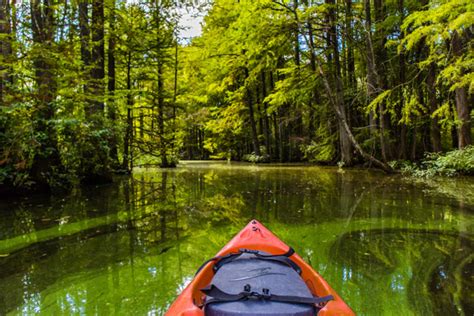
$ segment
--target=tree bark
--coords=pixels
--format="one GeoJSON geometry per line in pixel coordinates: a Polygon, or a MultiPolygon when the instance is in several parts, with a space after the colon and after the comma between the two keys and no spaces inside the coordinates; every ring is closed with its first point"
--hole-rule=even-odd
{"type": "MultiPolygon", "coordinates": [[[[107,87],[108,93],[108,105],[107,112],[112,125],[116,125],[117,115],[117,111],[115,101],[116,79],[115,49],[116,45],[115,14],[115,0],[110,0],[110,8],[109,25],[108,52],[108,65],[107,69],[108,83],[107,87]]],[[[118,166],[118,159],[117,136],[114,130],[112,134],[110,141],[110,148],[111,146],[110,156],[114,164],[118,166]]]]}
{"type": "Polygon", "coordinates": [[[126,79],[127,85],[127,124],[124,139],[123,157],[122,164],[122,169],[128,172],[131,172],[131,146],[133,142],[133,115],[132,117],[133,111],[133,98],[131,88],[132,88],[131,75],[131,52],[129,51],[127,55],[127,75],[126,79]]]}
{"type": "Polygon", "coordinates": [[[91,26],[92,48],[91,58],[92,62],[91,75],[91,88],[94,98],[88,107],[86,113],[90,116],[97,114],[99,117],[103,115],[104,108],[103,97],[104,93],[105,63],[104,34],[104,0],[92,0],[92,21],[91,26]]]}
{"type": "MultiPolygon", "coordinates": [[[[455,89],[455,97],[457,114],[459,122],[458,131],[458,148],[463,148],[472,144],[471,135],[471,129],[470,106],[467,92],[465,87],[460,87],[455,89]]],[[[462,56],[463,52],[463,44],[462,39],[458,32],[454,31],[451,42],[453,54],[456,57],[462,56]]]]}
{"type": "Polygon", "coordinates": [[[322,79],[326,91],[328,95],[329,100],[341,124],[345,130],[347,134],[349,139],[354,147],[360,154],[363,158],[372,163],[386,172],[389,173],[393,172],[393,170],[390,166],[383,162],[377,159],[373,156],[365,152],[359,144],[352,133],[344,115],[341,109],[343,106],[343,100],[339,97],[334,93],[327,76],[324,72],[320,61],[318,59],[318,69],[322,79]]]}
{"type": "MultiPolygon", "coordinates": [[[[435,112],[438,107],[437,103],[436,90],[436,68],[435,64],[431,64],[428,71],[427,81],[428,91],[428,103],[431,115],[435,112]]],[[[438,118],[432,117],[430,121],[430,136],[431,150],[434,152],[442,152],[441,139],[441,134],[440,127],[438,123],[438,118]]]]}
{"type": "Polygon", "coordinates": [[[297,13],[298,7],[298,0],[293,0],[293,8],[295,16],[295,20],[296,26],[294,34],[294,52],[295,63],[299,68],[301,61],[301,50],[299,40],[298,17],[296,11],[297,13]]]}
{"type": "MultiPolygon", "coordinates": [[[[251,93],[248,87],[244,87],[245,92],[244,93],[244,97],[249,113],[249,119],[251,127],[252,139],[253,151],[255,155],[260,156],[261,154],[260,150],[260,146],[258,138],[256,123],[255,118],[253,106],[252,102],[251,93]]],[[[247,78],[249,74],[248,73],[248,69],[245,69],[245,78],[247,78]]]]}
{"type": "Polygon", "coordinates": [[[265,101],[265,99],[267,95],[266,78],[265,71],[262,71],[261,74],[262,95],[263,113],[262,112],[263,117],[263,133],[265,137],[265,141],[266,153],[271,156],[272,153],[270,143],[271,143],[270,134],[270,126],[269,119],[267,111],[267,104],[265,101]]]}
{"type": "MultiPolygon", "coordinates": [[[[55,66],[50,58],[46,58],[44,53],[39,52],[33,57],[34,76],[36,84],[36,102],[34,115],[35,123],[34,127],[36,132],[46,136],[38,140],[40,144],[35,155],[31,169],[31,176],[40,188],[48,190],[51,186],[51,179],[56,175],[61,172],[63,168],[58,149],[56,132],[54,127],[50,122],[54,116],[53,102],[57,88],[57,83],[53,74],[55,66]]],[[[30,5],[32,21],[32,30],[34,49],[48,51],[52,51],[54,40],[54,28],[55,22],[53,5],[50,0],[31,0],[30,5]]]]}
{"type": "MultiPolygon", "coordinates": [[[[385,31],[383,27],[383,23],[385,19],[385,9],[383,0],[374,0],[374,5],[376,29],[375,37],[376,37],[373,56],[374,56],[374,65],[376,73],[377,87],[378,93],[386,89],[386,68],[384,64],[387,58],[385,47],[386,39],[385,31]]],[[[386,113],[386,109],[385,102],[380,102],[378,111],[379,111],[380,140],[382,157],[384,161],[389,161],[392,157],[389,143],[390,139],[389,135],[390,135],[389,119],[386,113]]]]}
{"type": "MultiPolygon", "coordinates": [[[[375,61],[373,45],[372,36],[371,3],[370,5],[370,0],[364,0],[365,16],[365,21],[366,43],[367,48],[366,53],[367,80],[367,95],[370,103],[374,99],[377,92],[377,88],[376,71],[374,63],[375,61]]],[[[378,125],[377,127],[376,114],[373,112],[369,112],[369,127],[372,138],[374,138],[377,133],[378,125]]],[[[375,141],[374,143],[372,152],[375,150],[375,141]]]]}
{"type": "MultiPolygon", "coordinates": [[[[332,52],[332,77],[335,88],[335,97],[337,100],[335,104],[338,106],[338,110],[341,115],[342,120],[338,120],[339,128],[339,137],[341,161],[347,166],[352,165],[352,147],[350,138],[344,126],[343,121],[350,126],[350,124],[347,118],[347,112],[345,107],[343,85],[341,74],[341,69],[339,51],[338,45],[339,41],[337,34],[336,26],[337,25],[335,8],[331,7],[328,14],[328,19],[330,27],[329,29],[330,49],[332,52]]],[[[326,0],[326,3],[335,6],[335,0],[326,0]]]]}
{"type": "MultiPolygon", "coordinates": [[[[407,133],[407,126],[405,123],[401,123],[399,127],[399,148],[398,159],[407,159],[407,148],[408,144],[407,133]]],[[[406,59],[403,51],[399,53],[399,64],[398,85],[401,86],[405,84],[406,78],[406,59]]],[[[401,28],[403,22],[405,17],[404,10],[404,0],[398,0],[398,13],[400,14],[400,36],[399,38],[401,42],[405,35],[401,28]]],[[[398,96],[400,104],[398,111],[398,116],[400,120],[402,116],[402,110],[404,106],[404,101],[403,90],[399,88],[398,96]]]]}
{"type": "Polygon", "coordinates": [[[352,23],[353,19],[352,12],[352,0],[346,0],[346,19],[345,23],[346,35],[347,57],[347,62],[348,82],[349,86],[352,90],[356,90],[355,63],[354,55],[353,40],[353,28],[352,23]]]}
{"type": "Polygon", "coordinates": [[[165,134],[165,128],[164,115],[165,117],[164,108],[165,108],[164,101],[164,87],[163,68],[162,59],[158,60],[158,92],[157,90],[158,96],[158,126],[159,134],[160,150],[160,154],[161,162],[160,167],[165,168],[170,167],[170,164],[168,160],[167,153],[167,142],[165,134]]]}
{"type": "Polygon", "coordinates": [[[0,0],[0,33],[1,37],[0,42],[0,54],[2,57],[2,64],[0,67],[0,103],[5,104],[4,96],[8,93],[9,85],[12,84],[12,70],[10,65],[12,56],[12,45],[11,14],[9,0],[0,0]]]}
{"type": "Polygon", "coordinates": [[[85,82],[86,82],[83,86],[84,93],[86,94],[86,102],[88,99],[89,89],[89,85],[86,83],[89,79],[91,58],[90,43],[89,13],[88,0],[79,0],[79,18],[80,36],[81,56],[82,66],[82,70],[85,76],[85,82]]]}
{"type": "MultiPolygon", "coordinates": [[[[271,116],[271,121],[273,133],[273,143],[272,156],[272,160],[277,161],[279,160],[281,155],[279,143],[278,124],[277,120],[278,120],[276,112],[274,112],[271,116]]],[[[275,85],[275,80],[274,76],[273,71],[269,71],[269,82],[270,92],[274,91],[275,85]]]]}

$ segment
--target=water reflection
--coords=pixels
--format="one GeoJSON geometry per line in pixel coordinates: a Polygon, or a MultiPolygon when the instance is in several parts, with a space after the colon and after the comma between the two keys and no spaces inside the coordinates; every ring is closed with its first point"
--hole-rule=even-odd
{"type": "Polygon", "coordinates": [[[387,306],[381,306],[375,301],[380,300],[390,302],[390,297],[405,295],[412,312],[416,314],[428,314],[454,315],[461,311],[466,314],[472,314],[474,306],[467,295],[459,295],[468,291],[472,286],[472,277],[461,277],[460,272],[469,270],[472,266],[473,235],[465,236],[453,232],[433,230],[395,228],[391,229],[379,229],[352,231],[341,236],[331,246],[332,259],[350,266],[355,270],[360,271],[353,281],[366,284],[372,283],[372,287],[377,288],[372,299],[372,312],[378,308],[381,314],[387,306]]]}
{"type": "MultiPolygon", "coordinates": [[[[70,313],[93,314],[162,314],[180,291],[190,280],[196,268],[219,249],[250,219],[256,217],[265,223],[288,243],[294,246],[303,257],[324,276],[358,313],[369,315],[392,314],[473,314],[473,257],[472,214],[474,202],[467,194],[456,194],[450,181],[442,191],[442,183],[418,183],[365,171],[348,171],[341,173],[335,169],[310,167],[258,167],[245,165],[209,164],[191,164],[174,170],[138,170],[132,178],[118,178],[114,185],[87,188],[69,196],[10,201],[0,205],[0,314],[59,314],[70,313]]],[[[474,187],[474,180],[465,179],[457,182],[457,193],[474,187]]]]}

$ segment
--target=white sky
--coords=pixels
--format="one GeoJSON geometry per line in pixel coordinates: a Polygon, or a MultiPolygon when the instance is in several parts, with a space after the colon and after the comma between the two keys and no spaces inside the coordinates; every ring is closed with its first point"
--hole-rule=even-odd
{"type": "MultiPolygon", "coordinates": [[[[189,42],[194,37],[200,36],[202,31],[201,23],[212,1],[206,0],[195,0],[192,2],[195,6],[194,8],[189,6],[181,6],[177,9],[181,16],[179,23],[179,25],[182,29],[179,33],[179,37],[182,42],[189,42]],[[201,10],[197,9],[198,6],[201,10]]],[[[129,3],[135,3],[140,0],[125,0],[129,3]]]]}
{"type": "Polygon", "coordinates": [[[194,37],[201,35],[202,29],[201,24],[203,20],[203,13],[200,13],[196,10],[189,10],[189,12],[184,9],[179,23],[181,28],[182,27],[186,29],[181,30],[179,34],[180,39],[189,40],[194,37]]]}

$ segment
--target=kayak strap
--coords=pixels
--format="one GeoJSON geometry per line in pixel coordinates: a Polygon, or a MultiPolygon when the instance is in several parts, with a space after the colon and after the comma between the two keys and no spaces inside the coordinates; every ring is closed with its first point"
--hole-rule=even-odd
{"type": "Polygon", "coordinates": [[[288,266],[292,268],[299,274],[301,274],[301,269],[296,263],[292,261],[289,257],[294,254],[294,250],[290,247],[290,248],[286,253],[282,254],[275,255],[267,254],[262,253],[256,250],[244,249],[239,249],[239,253],[223,258],[216,263],[213,268],[216,273],[223,265],[238,259],[241,255],[246,254],[251,254],[256,259],[274,261],[281,263],[288,266]]]}
{"type": "Polygon", "coordinates": [[[258,250],[244,249],[239,249],[239,251],[222,256],[217,256],[207,260],[200,267],[197,271],[195,275],[196,275],[210,262],[216,261],[216,262],[213,268],[214,272],[216,272],[225,264],[231,262],[235,260],[244,254],[251,254],[257,259],[263,260],[267,260],[279,262],[288,266],[292,268],[300,275],[302,271],[301,268],[294,262],[288,258],[295,253],[294,249],[290,246],[289,249],[286,253],[275,255],[262,253],[258,250]]]}
{"type": "Polygon", "coordinates": [[[289,296],[272,294],[269,289],[263,288],[261,292],[252,291],[249,284],[245,285],[243,291],[237,294],[226,293],[214,285],[212,283],[211,285],[201,290],[204,294],[210,298],[205,301],[204,305],[219,302],[232,302],[251,299],[281,302],[287,303],[306,304],[322,304],[334,299],[335,298],[331,295],[320,297],[309,297],[289,296]]]}

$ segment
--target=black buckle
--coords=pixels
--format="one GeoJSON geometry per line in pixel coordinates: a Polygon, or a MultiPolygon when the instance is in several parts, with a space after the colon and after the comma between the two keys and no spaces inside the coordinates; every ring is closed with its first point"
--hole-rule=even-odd
{"type": "Polygon", "coordinates": [[[257,250],[247,249],[241,248],[243,249],[239,249],[239,252],[244,253],[257,254],[260,252],[257,250]]]}
{"type": "Polygon", "coordinates": [[[272,295],[271,294],[269,289],[265,288],[262,289],[262,293],[261,295],[263,299],[268,300],[270,299],[272,295]]]}
{"type": "Polygon", "coordinates": [[[250,284],[246,284],[244,287],[244,292],[242,293],[246,293],[251,294],[251,286],[250,284]]]}

